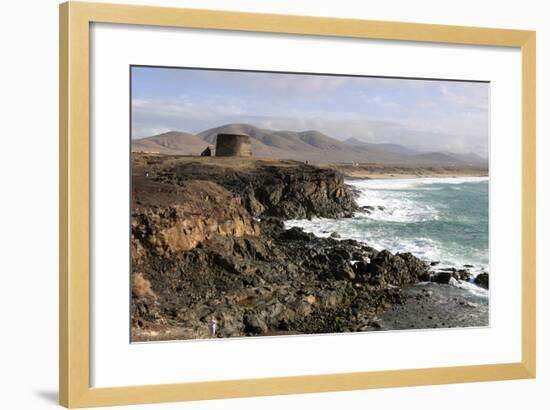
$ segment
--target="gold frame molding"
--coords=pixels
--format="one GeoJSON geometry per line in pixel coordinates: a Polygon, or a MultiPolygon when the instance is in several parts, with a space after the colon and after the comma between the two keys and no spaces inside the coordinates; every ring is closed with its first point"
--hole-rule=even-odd
{"type": "Polygon", "coordinates": [[[59,401],[62,405],[70,408],[245,397],[424,385],[534,378],[536,370],[535,213],[535,123],[536,45],[535,32],[531,31],[310,17],[126,5],[100,4],[69,1],[60,5],[60,272],[60,351],[59,401]],[[520,48],[522,57],[522,353],[521,361],[514,363],[351,373],[173,384],[96,388],[89,387],[89,206],[89,26],[93,22],[282,33],[305,35],[332,36],[511,47],[520,48]]]}

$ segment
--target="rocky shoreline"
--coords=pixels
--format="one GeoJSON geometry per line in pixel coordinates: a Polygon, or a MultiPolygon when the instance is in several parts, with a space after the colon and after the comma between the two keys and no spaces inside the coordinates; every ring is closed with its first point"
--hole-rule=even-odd
{"type": "MultiPolygon", "coordinates": [[[[316,217],[339,218],[351,217],[357,209],[352,191],[345,185],[343,175],[339,172],[292,161],[182,157],[134,153],[132,159],[132,225],[131,230],[132,292],[131,305],[132,341],[165,340],[293,334],[352,332],[394,328],[390,314],[395,307],[407,305],[412,291],[420,282],[433,281],[432,286],[450,287],[453,281],[472,281],[469,270],[438,269],[408,253],[398,254],[377,250],[356,241],[317,237],[298,228],[285,229],[284,220],[316,217]]],[[[488,276],[479,279],[479,284],[488,287],[488,276]]],[[[447,327],[448,320],[435,327],[447,327]]]]}
{"type": "Polygon", "coordinates": [[[446,284],[441,285],[433,282],[424,282],[404,289],[401,303],[392,305],[382,313],[380,320],[381,330],[411,330],[441,328],[483,327],[489,325],[489,301],[487,297],[480,296],[459,287],[446,284]]]}

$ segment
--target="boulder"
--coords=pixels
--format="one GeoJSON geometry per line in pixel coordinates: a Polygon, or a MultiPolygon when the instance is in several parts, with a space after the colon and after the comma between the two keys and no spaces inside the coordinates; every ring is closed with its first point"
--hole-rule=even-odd
{"type": "Polygon", "coordinates": [[[489,274],[486,272],[482,272],[475,277],[474,282],[477,285],[483,288],[488,289],[489,289],[489,274]]]}
{"type": "Polygon", "coordinates": [[[383,250],[373,257],[367,267],[367,272],[369,276],[367,280],[369,283],[374,285],[384,283],[399,286],[418,282],[420,277],[424,277],[428,272],[428,267],[424,262],[409,253],[398,254],[394,255],[387,250],[383,250]]]}
{"type": "Polygon", "coordinates": [[[441,284],[449,284],[450,281],[453,277],[452,272],[446,271],[439,271],[434,273],[430,276],[430,280],[433,282],[441,284]]]}
{"type": "Polygon", "coordinates": [[[310,241],[315,238],[313,234],[304,232],[302,228],[296,227],[292,227],[284,232],[280,235],[280,239],[286,240],[297,241],[310,241]]]}
{"type": "Polygon", "coordinates": [[[253,334],[258,334],[267,333],[268,329],[267,325],[263,319],[253,312],[247,312],[243,318],[244,329],[246,333],[253,334]]]}
{"type": "Polygon", "coordinates": [[[465,281],[469,281],[470,280],[472,276],[470,272],[468,270],[464,269],[458,269],[453,275],[453,277],[457,280],[465,281]]]}

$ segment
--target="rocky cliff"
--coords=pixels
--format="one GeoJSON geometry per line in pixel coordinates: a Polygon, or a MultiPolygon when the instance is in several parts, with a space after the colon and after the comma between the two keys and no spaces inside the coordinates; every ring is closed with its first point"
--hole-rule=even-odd
{"type": "Polygon", "coordinates": [[[249,160],[237,163],[211,158],[204,159],[134,155],[132,187],[132,340],[153,340],[356,331],[375,329],[379,326],[378,317],[385,308],[399,302],[402,298],[401,287],[430,277],[429,266],[410,254],[392,254],[386,251],[380,252],[356,241],[316,237],[297,228],[284,229],[283,219],[320,216],[339,217],[350,215],[357,206],[339,173],[298,163],[249,160]]]}
{"type": "Polygon", "coordinates": [[[144,177],[135,179],[133,199],[132,220],[132,243],[135,261],[145,253],[156,255],[172,254],[190,250],[213,237],[237,238],[246,235],[258,236],[260,232],[259,226],[241,205],[241,200],[218,185],[208,181],[185,181],[178,185],[166,185],[144,177]]]}
{"type": "Polygon", "coordinates": [[[296,219],[318,217],[350,217],[357,208],[352,193],[345,187],[343,175],[331,169],[324,169],[294,161],[243,160],[238,166],[234,166],[235,161],[218,161],[183,161],[176,163],[160,172],[158,179],[164,183],[179,185],[185,181],[200,180],[207,180],[218,184],[242,199],[242,204],[252,216],[259,217],[271,216],[286,219],[296,219]]]}

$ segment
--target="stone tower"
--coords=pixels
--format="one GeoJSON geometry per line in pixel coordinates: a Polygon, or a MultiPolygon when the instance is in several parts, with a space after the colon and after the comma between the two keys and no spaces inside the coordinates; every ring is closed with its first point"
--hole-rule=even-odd
{"type": "Polygon", "coordinates": [[[251,147],[250,136],[243,134],[218,134],[216,141],[216,147],[215,156],[249,157],[252,155],[251,151],[251,147]]]}

